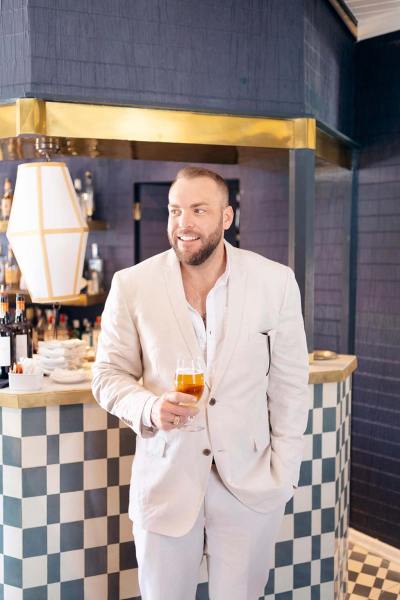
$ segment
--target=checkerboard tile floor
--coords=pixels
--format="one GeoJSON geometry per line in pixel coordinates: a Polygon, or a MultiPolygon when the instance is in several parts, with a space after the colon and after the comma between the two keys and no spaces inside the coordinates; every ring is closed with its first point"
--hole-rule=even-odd
{"type": "Polygon", "coordinates": [[[370,600],[400,600],[400,565],[369,553],[364,547],[349,544],[348,574],[349,578],[348,589],[348,600],[358,600],[367,598],[370,600]]]}

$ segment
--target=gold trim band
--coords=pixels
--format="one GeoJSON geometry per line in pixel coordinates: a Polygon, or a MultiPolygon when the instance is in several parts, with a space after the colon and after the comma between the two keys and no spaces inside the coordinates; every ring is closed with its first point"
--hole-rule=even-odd
{"type": "Polygon", "coordinates": [[[34,99],[18,99],[14,105],[0,106],[0,138],[30,135],[43,135],[53,137],[86,139],[123,140],[142,142],[159,142],[224,146],[293,149],[301,148],[316,149],[315,119],[307,118],[279,119],[275,118],[203,113],[199,112],[166,109],[56,102],[34,99]],[[3,112],[7,118],[3,124],[3,112]]]}
{"type": "Polygon", "coordinates": [[[42,161],[27,163],[23,163],[18,166],[19,170],[21,168],[42,167],[65,167],[66,169],[66,163],[62,162],[56,162],[50,161],[46,162],[42,161]]]}
{"type": "Polygon", "coordinates": [[[31,297],[31,301],[33,302],[40,303],[46,303],[57,302],[72,301],[77,300],[80,298],[80,294],[71,294],[73,295],[56,296],[50,295],[47,297],[43,298],[31,297]]]}
{"type": "Polygon", "coordinates": [[[28,236],[39,235],[67,233],[83,233],[89,231],[88,227],[77,227],[75,228],[60,228],[35,230],[19,231],[14,233],[12,231],[7,234],[11,237],[24,237],[28,236]]]}

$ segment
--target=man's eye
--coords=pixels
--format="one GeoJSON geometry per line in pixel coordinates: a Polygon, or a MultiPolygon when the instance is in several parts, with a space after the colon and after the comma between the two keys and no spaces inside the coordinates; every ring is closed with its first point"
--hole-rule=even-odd
{"type": "Polygon", "coordinates": [[[170,209],[170,212],[169,210],[170,215],[175,216],[179,214],[179,210],[177,209],[170,209]]]}
{"type": "Polygon", "coordinates": [[[200,208],[197,208],[193,211],[197,214],[201,214],[205,213],[205,210],[200,208]]]}

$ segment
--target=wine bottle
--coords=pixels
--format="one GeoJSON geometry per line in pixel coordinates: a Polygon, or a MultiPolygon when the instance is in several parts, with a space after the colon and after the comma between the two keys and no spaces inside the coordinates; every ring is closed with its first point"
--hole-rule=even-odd
{"type": "Polygon", "coordinates": [[[8,306],[8,296],[3,290],[0,293],[0,379],[7,379],[11,365],[12,351],[12,331],[9,323],[8,306]]]}
{"type": "Polygon", "coordinates": [[[25,295],[18,293],[16,296],[16,305],[15,320],[12,326],[12,334],[13,332],[12,341],[13,341],[12,346],[13,351],[12,354],[12,360],[18,362],[20,358],[32,357],[32,328],[25,315],[25,295]]]}

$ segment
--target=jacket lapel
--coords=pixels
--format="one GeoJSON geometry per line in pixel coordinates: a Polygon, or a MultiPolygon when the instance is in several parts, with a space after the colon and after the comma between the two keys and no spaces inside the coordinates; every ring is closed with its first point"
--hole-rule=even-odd
{"type": "Polygon", "coordinates": [[[190,317],[184,290],[179,262],[172,248],[167,254],[167,267],[164,272],[165,283],[172,309],[182,336],[189,352],[193,359],[198,356],[202,357],[202,352],[198,343],[196,335],[190,317]]]}
{"type": "Polygon", "coordinates": [[[225,246],[229,257],[230,269],[228,283],[228,294],[224,328],[224,333],[219,356],[216,357],[216,362],[214,370],[214,375],[212,383],[212,389],[215,390],[229,365],[230,359],[237,343],[242,322],[245,298],[246,282],[247,275],[246,271],[242,268],[239,254],[233,246],[225,242],[225,246]]]}

